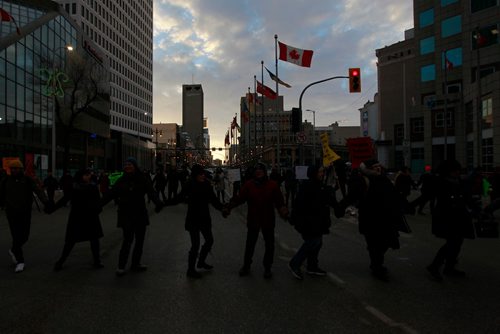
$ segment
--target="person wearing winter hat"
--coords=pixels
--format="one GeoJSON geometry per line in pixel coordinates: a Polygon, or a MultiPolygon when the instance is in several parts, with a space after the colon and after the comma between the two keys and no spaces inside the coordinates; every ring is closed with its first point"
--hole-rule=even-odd
{"type": "Polygon", "coordinates": [[[212,230],[211,218],[209,208],[210,203],[216,209],[225,213],[223,205],[217,197],[211,184],[206,178],[206,173],[204,169],[201,165],[196,164],[191,167],[191,179],[187,182],[179,195],[180,201],[184,201],[188,204],[185,222],[185,229],[189,232],[191,241],[191,247],[188,257],[188,265],[187,276],[193,278],[200,278],[201,274],[196,270],[195,266],[199,269],[210,270],[214,267],[206,263],[206,259],[214,242],[212,230]],[[205,241],[198,256],[198,252],[200,249],[200,233],[204,237],[205,241]],[[198,262],[196,266],[196,259],[198,258],[198,262]]]}
{"type": "Polygon", "coordinates": [[[158,198],[151,181],[147,179],[141,171],[135,158],[130,157],[125,160],[123,169],[124,173],[116,182],[112,188],[101,200],[102,207],[114,198],[117,202],[118,206],[118,217],[117,226],[123,230],[123,240],[119,256],[118,267],[116,271],[116,276],[122,276],[126,274],[126,266],[132,245],[135,241],[130,270],[137,272],[142,272],[147,270],[147,266],[143,265],[141,261],[146,230],[149,223],[148,213],[145,201],[145,194],[156,204],[155,213],[161,211],[163,204],[158,198]]]}
{"type": "Polygon", "coordinates": [[[388,270],[384,265],[384,258],[385,254],[389,248],[396,249],[400,249],[398,229],[403,216],[404,209],[399,198],[399,195],[394,185],[391,181],[383,172],[383,168],[377,159],[369,159],[360,164],[359,171],[359,176],[352,179],[349,188],[347,197],[341,202],[344,207],[348,205],[357,204],[358,210],[359,231],[365,238],[370,259],[370,268],[374,277],[387,281],[388,270]]]}
{"type": "Polygon", "coordinates": [[[250,272],[251,263],[259,233],[261,230],[263,235],[265,243],[265,252],[263,261],[264,269],[264,278],[272,278],[271,266],[273,262],[275,242],[274,236],[275,222],[275,214],[274,209],[276,208],[282,218],[288,219],[288,210],[284,202],[284,198],[277,183],[267,177],[267,173],[265,165],[259,162],[255,165],[253,178],[245,183],[238,194],[231,199],[228,209],[233,208],[246,202],[248,204],[247,223],[247,235],[243,267],[239,271],[239,276],[247,276],[250,272]]]}
{"type": "Polygon", "coordinates": [[[46,207],[49,205],[45,192],[38,186],[34,180],[23,173],[23,163],[17,159],[9,163],[10,174],[3,179],[0,185],[0,206],[5,208],[7,218],[12,237],[12,246],[8,251],[15,265],[15,272],[18,273],[24,271],[25,265],[25,261],[22,246],[28,241],[30,232],[32,207],[33,201],[33,191],[46,207]]]}

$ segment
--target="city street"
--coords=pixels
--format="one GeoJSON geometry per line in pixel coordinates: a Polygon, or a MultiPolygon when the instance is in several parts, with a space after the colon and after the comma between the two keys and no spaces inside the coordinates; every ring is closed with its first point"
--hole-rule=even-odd
{"type": "Polygon", "coordinates": [[[301,244],[301,238],[287,222],[278,219],[275,261],[272,279],[264,279],[262,266],[263,242],[259,240],[250,277],[237,276],[242,262],[246,234],[245,221],[246,205],[235,209],[229,218],[223,219],[218,211],[212,210],[215,245],[207,261],[215,266],[214,270],[203,274],[203,279],[195,280],[186,278],[187,257],[190,244],[188,234],[184,229],[185,204],[165,208],[157,215],[150,206],[151,224],[147,232],[143,260],[149,267],[147,272],[116,277],[115,272],[121,240],[121,230],[116,227],[116,207],[110,202],[101,215],[105,238],[101,238],[103,269],[93,269],[89,243],[77,244],[61,272],[54,272],[52,268],[62,249],[68,208],[63,208],[49,216],[34,210],[31,237],[25,248],[26,268],[23,273],[15,274],[7,251],[10,246],[10,236],[4,212],[0,213],[0,333],[500,333],[500,239],[465,240],[458,267],[467,272],[467,278],[447,278],[441,284],[432,280],[425,269],[443,242],[430,234],[430,215],[407,216],[414,233],[400,236],[401,249],[387,253],[386,264],[390,271],[389,283],[374,279],[370,274],[364,240],[359,234],[355,217],[336,218],[320,254],[320,266],[329,272],[326,277],[305,276],[303,281],[296,280],[288,271],[287,262],[301,244]]]}

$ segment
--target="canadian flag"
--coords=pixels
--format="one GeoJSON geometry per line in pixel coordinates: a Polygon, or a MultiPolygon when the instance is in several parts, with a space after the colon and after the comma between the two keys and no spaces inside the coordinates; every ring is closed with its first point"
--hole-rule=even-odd
{"type": "Polygon", "coordinates": [[[20,35],[21,33],[19,28],[13,16],[8,12],[2,8],[0,8],[0,22],[4,22],[2,21],[9,22],[13,22],[15,26],[17,34],[20,35]]]}
{"type": "Polygon", "coordinates": [[[301,49],[279,42],[278,41],[280,53],[279,59],[285,61],[301,66],[310,68],[313,54],[313,50],[305,50],[301,49]]]}

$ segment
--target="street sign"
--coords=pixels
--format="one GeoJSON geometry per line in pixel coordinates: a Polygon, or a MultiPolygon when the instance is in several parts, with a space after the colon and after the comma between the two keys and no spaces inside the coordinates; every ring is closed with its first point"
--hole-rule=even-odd
{"type": "Polygon", "coordinates": [[[306,136],[304,132],[298,132],[296,135],[296,139],[298,143],[304,143],[306,140],[306,136]]]}

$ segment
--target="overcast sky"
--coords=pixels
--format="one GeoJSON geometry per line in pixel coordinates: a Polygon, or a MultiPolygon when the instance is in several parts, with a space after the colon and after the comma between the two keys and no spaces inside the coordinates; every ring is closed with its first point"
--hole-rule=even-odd
{"type": "MultiPolygon", "coordinates": [[[[347,75],[348,67],[362,67],[362,94],[348,94],[346,79],[330,81],[310,87],[303,97],[303,110],[310,109],[316,110],[316,126],[326,126],[336,121],[343,125],[359,125],[359,109],[377,93],[375,50],[404,39],[404,31],[413,27],[412,0],[250,0],[154,0],[154,123],[182,123],[182,84],[196,83],[203,85],[205,114],[208,119],[212,147],[222,147],[227,129],[235,113],[239,113],[240,97],[246,93],[249,86],[253,88],[253,75],[260,79],[261,59],[271,71],[275,72],[274,34],[278,35],[278,41],[300,48],[313,50],[312,67],[306,68],[279,60],[279,77],[293,88],[280,87],[280,95],[284,96],[285,111],[297,106],[300,93],[309,83],[338,75],[347,75]]],[[[264,83],[274,89],[275,85],[265,72],[264,83]]],[[[312,114],[304,111],[303,118],[312,121],[312,114]]]]}

